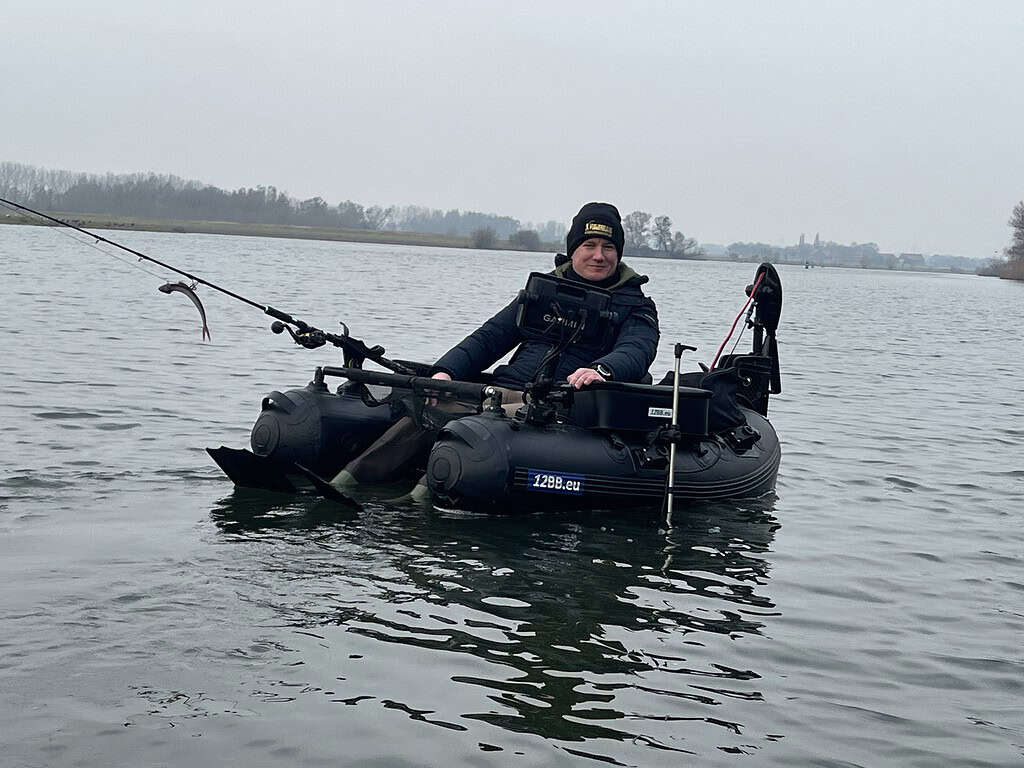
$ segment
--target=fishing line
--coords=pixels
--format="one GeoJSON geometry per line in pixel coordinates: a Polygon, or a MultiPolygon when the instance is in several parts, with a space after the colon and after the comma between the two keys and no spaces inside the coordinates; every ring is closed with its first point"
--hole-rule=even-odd
{"type": "Polygon", "coordinates": [[[756,294],[759,287],[767,271],[763,271],[755,282],[750,292],[746,301],[734,321],[729,332],[719,348],[711,365],[709,370],[714,370],[723,350],[734,332],[737,324],[756,294]]]}
{"type": "MultiPolygon", "coordinates": [[[[84,246],[89,247],[101,253],[122,263],[135,268],[150,276],[154,277],[161,280],[166,280],[166,277],[150,270],[140,264],[138,259],[132,260],[119,256],[101,247],[95,239],[86,239],[66,230],[64,227],[57,227],[56,231],[63,236],[67,237],[77,243],[84,246]]],[[[16,213],[21,213],[6,200],[0,199],[0,205],[16,213]]]]}
{"type": "Polygon", "coordinates": [[[271,307],[256,302],[206,280],[198,276],[175,267],[171,265],[71,223],[0,197],[0,202],[21,211],[36,215],[46,220],[81,233],[88,236],[98,242],[102,242],[129,253],[143,260],[148,261],[175,273],[184,276],[198,284],[204,285],[258,309],[263,312],[286,322],[294,322],[290,316],[278,317],[284,315],[271,307]]]}
{"type": "Polygon", "coordinates": [[[730,356],[735,354],[737,348],[745,332],[747,326],[745,323],[741,328],[735,342],[730,350],[730,356]]]}
{"type": "Polygon", "coordinates": [[[145,267],[137,260],[131,260],[117,255],[106,250],[95,242],[80,238],[69,232],[58,229],[59,233],[82,245],[89,247],[99,252],[124,264],[135,268],[150,276],[154,277],[160,280],[167,280],[166,276],[161,275],[145,267]]]}
{"type": "MultiPolygon", "coordinates": [[[[94,248],[125,263],[131,263],[99,247],[100,242],[135,256],[140,262],[144,260],[190,280],[192,284],[167,282],[158,289],[164,293],[180,292],[184,294],[195,304],[203,319],[204,338],[208,338],[205,311],[194,289],[201,284],[257,309],[278,321],[270,325],[273,333],[281,333],[286,329],[297,344],[312,350],[328,342],[344,351],[346,367],[360,368],[364,360],[368,359],[397,373],[415,376],[415,369],[403,361],[393,361],[384,356],[384,348],[378,344],[370,348],[362,341],[350,336],[345,325],[343,334],[334,334],[322,330],[269,305],[262,304],[160,260],[71,223],[4,198],[0,197],[0,204],[13,211],[27,213],[89,237],[93,242],[76,241],[94,248]]],[[[131,264],[160,279],[166,279],[142,268],[136,261],[131,264]]]]}

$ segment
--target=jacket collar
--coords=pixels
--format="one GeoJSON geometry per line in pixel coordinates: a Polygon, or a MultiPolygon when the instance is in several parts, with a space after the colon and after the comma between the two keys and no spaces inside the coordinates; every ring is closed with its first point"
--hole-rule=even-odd
{"type": "MultiPolygon", "coordinates": [[[[644,275],[640,275],[634,271],[631,267],[620,261],[619,270],[619,280],[605,290],[613,291],[625,285],[634,281],[637,286],[642,285],[648,282],[649,278],[644,275]]],[[[554,269],[553,274],[558,277],[566,277],[567,274],[571,267],[571,261],[566,261],[554,269]]]]}

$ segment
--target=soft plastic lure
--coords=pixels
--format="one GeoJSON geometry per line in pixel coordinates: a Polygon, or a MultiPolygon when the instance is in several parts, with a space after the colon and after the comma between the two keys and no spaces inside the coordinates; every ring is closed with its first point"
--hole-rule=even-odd
{"type": "Polygon", "coordinates": [[[212,340],[207,321],[205,310],[198,296],[195,291],[196,284],[194,282],[191,286],[179,281],[175,283],[168,282],[160,286],[158,290],[164,293],[169,294],[176,292],[182,293],[189,298],[196,307],[200,314],[202,322],[202,335],[204,340],[212,340]]]}

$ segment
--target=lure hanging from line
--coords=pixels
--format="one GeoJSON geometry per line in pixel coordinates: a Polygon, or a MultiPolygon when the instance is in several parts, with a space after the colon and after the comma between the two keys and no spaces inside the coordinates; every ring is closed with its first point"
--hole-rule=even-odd
{"type": "Polygon", "coordinates": [[[199,311],[202,322],[202,334],[203,340],[212,340],[207,321],[205,310],[195,290],[197,283],[190,285],[180,281],[175,283],[169,282],[159,286],[158,290],[163,293],[168,294],[175,292],[180,292],[189,298],[199,311]]]}

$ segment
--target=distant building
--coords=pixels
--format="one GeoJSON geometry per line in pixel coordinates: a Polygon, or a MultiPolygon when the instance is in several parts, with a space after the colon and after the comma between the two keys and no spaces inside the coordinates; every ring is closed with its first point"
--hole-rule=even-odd
{"type": "Polygon", "coordinates": [[[897,258],[894,253],[886,252],[870,252],[865,254],[862,260],[862,266],[879,269],[877,268],[891,269],[895,267],[897,263],[897,258]]]}
{"type": "Polygon", "coordinates": [[[967,272],[973,272],[984,264],[986,260],[945,254],[935,254],[927,257],[926,261],[929,267],[940,269],[949,269],[950,271],[967,272]]]}

